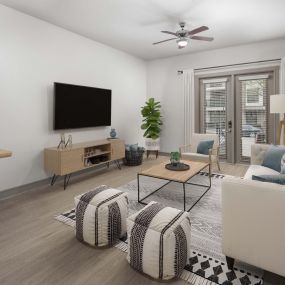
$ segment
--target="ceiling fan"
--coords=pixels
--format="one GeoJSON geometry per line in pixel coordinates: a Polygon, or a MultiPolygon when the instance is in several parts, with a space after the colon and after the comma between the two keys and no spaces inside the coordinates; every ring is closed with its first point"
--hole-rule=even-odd
{"type": "Polygon", "coordinates": [[[165,40],[153,43],[153,45],[155,45],[169,41],[174,40],[176,40],[179,49],[181,49],[187,46],[189,41],[189,39],[207,41],[213,41],[214,37],[210,37],[196,36],[196,34],[205,31],[209,29],[208,27],[204,26],[202,26],[191,31],[184,29],[186,24],[185,22],[180,22],[179,25],[182,28],[176,32],[164,31],[160,31],[163,33],[169,34],[175,36],[174,38],[167,39],[165,40]]]}

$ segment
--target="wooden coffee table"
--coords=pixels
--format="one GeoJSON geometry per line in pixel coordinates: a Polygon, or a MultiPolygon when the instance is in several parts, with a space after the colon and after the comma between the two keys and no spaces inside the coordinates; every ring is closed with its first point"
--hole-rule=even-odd
{"type": "Polygon", "coordinates": [[[176,182],[181,183],[183,187],[184,199],[184,211],[186,211],[186,199],[185,186],[186,184],[199,186],[207,188],[204,192],[199,198],[187,211],[189,212],[201,199],[209,190],[211,187],[211,168],[210,163],[194,161],[184,160],[180,162],[190,165],[190,169],[185,171],[174,171],[166,169],[165,166],[168,162],[161,163],[151,167],[148,169],[142,171],[137,174],[138,192],[138,202],[145,205],[148,203],[142,202],[147,198],[167,185],[172,182],[176,182]],[[145,176],[152,177],[168,181],[165,184],[146,196],[140,199],[140,179],[139,181],[140,176],[145,176]],[[209,170],[209,185],[206,185],[188,182],[191,178],[198,174],[201,171],[206,168],[207,166],[209,170]]]}

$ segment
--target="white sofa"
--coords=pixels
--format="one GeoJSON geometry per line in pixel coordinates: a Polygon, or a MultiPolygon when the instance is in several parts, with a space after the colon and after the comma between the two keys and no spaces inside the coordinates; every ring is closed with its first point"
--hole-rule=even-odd
{"type": "Polygon", "coordinates": [[[253,144],[251,150],[251,164],[244,178],[225,178],[222,183],[222,208],[223,230],[223,237],[222,246],[223,252],[227,257],[229,267],[233,266],[234,258],[263,269],[280,275],[285,277],[285,186],[272,183],[255,181],[251,179],[253,174],[278,174],[278,172],[268,168],[261,166],[265,152],[269,145],[253,144]]]}

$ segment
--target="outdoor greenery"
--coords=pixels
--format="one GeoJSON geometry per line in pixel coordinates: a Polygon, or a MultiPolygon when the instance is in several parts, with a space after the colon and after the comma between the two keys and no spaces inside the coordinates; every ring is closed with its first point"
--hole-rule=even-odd
{"type": "Polygon", "coordinates": [[[144,133],[144,137],[149,138],[156,140],[155,139],[159,138],[160,135],[162,122],[161,119],[162,118],[160,108],[161,110],[161,107],[160,102],[156,102],[154,98],[151,98],[146,102],[144,107],[142,107],[141,113],[143,117],[143,124],[141,125],[141,129],[145,131],[144,133]]]}

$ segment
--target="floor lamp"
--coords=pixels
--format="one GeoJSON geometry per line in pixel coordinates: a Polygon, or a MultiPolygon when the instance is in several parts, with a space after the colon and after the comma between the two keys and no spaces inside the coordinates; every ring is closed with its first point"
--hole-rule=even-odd
{"type": "Polygon", "coordinates": [[[283,119],[280,122],[280,126],[279,141],[281,145],[281,138],[283,134],[283,145],[285,145],[285,94],[279,94],[277,95],[271,95],[270,98],[270,113],[273,113],[278,114],[283,113],[284,115],[283,119]]]}

